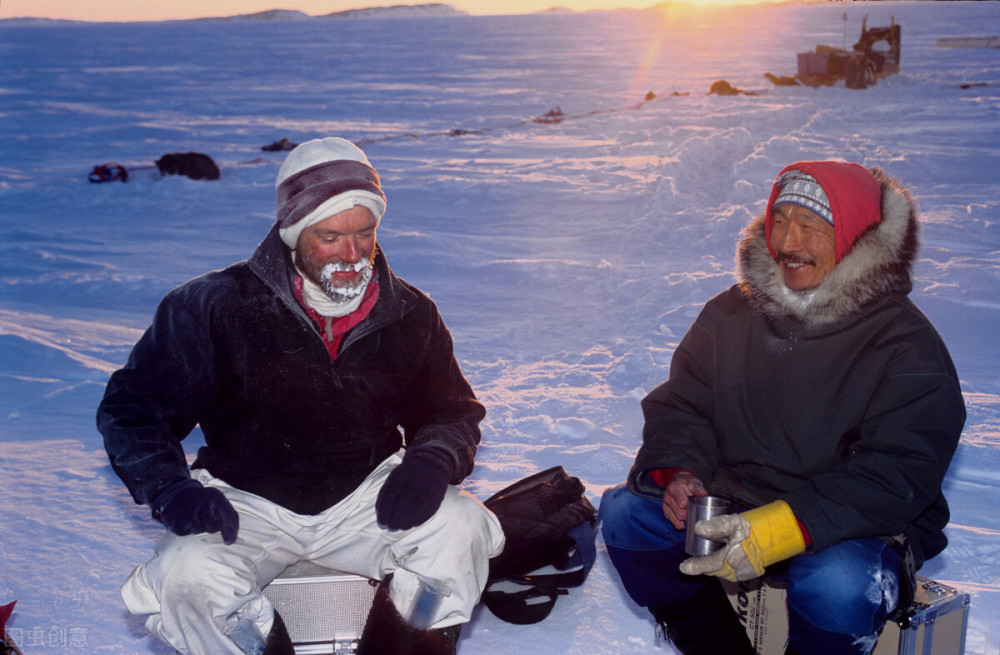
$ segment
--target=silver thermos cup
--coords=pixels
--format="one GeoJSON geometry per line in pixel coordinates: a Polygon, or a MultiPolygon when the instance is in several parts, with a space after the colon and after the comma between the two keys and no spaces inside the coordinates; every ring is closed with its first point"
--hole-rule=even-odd
{"type": "Polygon", "coordinates": [[[719,515],[728,514],[730,510],[730,502],[722,498],[711,496],[697,496],[689,498],[686,521],[685,552],[690,555],[699,556],[710,554],[725,544],[696,536],[694,529],[695,524],[699,521],[706,520],[719,515]]]}

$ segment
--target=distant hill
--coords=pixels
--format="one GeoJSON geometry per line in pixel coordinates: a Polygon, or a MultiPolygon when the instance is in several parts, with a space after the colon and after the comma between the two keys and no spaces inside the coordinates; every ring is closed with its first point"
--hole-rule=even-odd
{"type": "Polygon", "coordinates": [[[276,9],[250,14],[235,15],[228,17],[217,17],[198,19],[193,20],[227,20],[277,21],[333,18],[341,19],[384,18],[467,15],[467,13],[447,4],[439,3],[430,3],[417,5],[402,5],[382,6],[347,10],[313,16],[297,10],[280,10],[276,9]]]}
{"type": "Polygon", "coordinates": [[[417,5],[399,5],[375,7],[347,10],[316,16],[316,18],[359,18],[412,17],[469,15],[465,12],[445,3],[429,3],[417,5]]]}
{"type": "Polygon", "coordinates": [[[228,17],[198,19],[202,20],[284,20],[323,19],[332,18],[341,19],[415,17],[440,16],[467,15],[467,13],[447,4],[441,3],[429,3],[417,5],[397,5],[373,7],[345,10],[321,15],[311,16],[303,12],[295,10],[272,10],[250,14],[237,15],[228,17]]]}
{"type": "Polygon", "coordinates": [[[24,26],[45,26],[62,25],[87,24],[87,21],[82,21],[62,19],[57,19],[33,17],[15,17],[13,18],[5,18],[1,20],[5,25],[24,26]]]}
{"type": "Polygon", "coordinates": [[[256,13],[236,15],[228,17],[221,17],[205,19],[193,19],[196,20],[254,20],[267,21],[290,20],[300,20],[312,18],[307,14],[297,10],[286,10],[275,9],[256,13]]]}
{"type": "MultiPolygon", "coordinates": [[[[274,9],[256,13],[162,22],[217,21],[287,21],[317,19],[411,18],[468,15],[468,13],[445,3],[428,3],[417,5],[395,5],[346,10],[323,15],[313,16],[297,10],[286,10],[274,9]]],[[[2,19],[5,24],[29,25],[82,24],[94,21],[84,21],[26,17],[2,19]]]]}

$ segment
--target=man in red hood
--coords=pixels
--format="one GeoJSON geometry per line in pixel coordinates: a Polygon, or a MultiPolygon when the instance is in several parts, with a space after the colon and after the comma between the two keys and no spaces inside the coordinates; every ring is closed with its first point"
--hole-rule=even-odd
{"type": "Polygon", "coordinates": [[[789,653],[870,654],[889,613],[908,602],[913,571],[945,548],[948,507],[940,489],[964,425],[965,411],[958,378],[944,343],[927,319],[910,300],[910,268],[917,249],[918,214],[908,194],[880,170],[843,162],[797,162],[778,173],[765,212],[745,230],[738,251],[739,283],[710,300],[674,353],[669,379],[642,400],[645,423],[642,444],[626,484],[607,490],[600,506],[603,536],[628,595],[651,612],[675,647],[686,655],[755,652],[717,579],[737,581],[772,575],[787,580],[789,653]],[[736,511],[698,524],[698,535],[725,544],[711,555],[684,557],[684,530],[689,498],[710,494],[729,498],[736,511]]]}

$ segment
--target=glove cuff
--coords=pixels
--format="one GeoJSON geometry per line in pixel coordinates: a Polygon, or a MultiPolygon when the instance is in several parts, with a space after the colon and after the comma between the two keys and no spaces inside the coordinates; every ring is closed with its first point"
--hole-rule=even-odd
{"type": "Polygon", "coordinates": [[[157,495],[155,499],[150,504],[153,518],[159,521],[166,506],[181,492],[189,488],[202,487],[201,483],[196,480],[191,478],[187,478],[173,483],[157,495]]]}
{"type": "Polygon", "coordinates": [[[785,501],[779,500],[740,514],[749,524],[751,531],[751,538],[755,541],[761,566],[766,566],[787,559],[804,552],[806,548],[805,541],[797,520],[789,505],[785,501]]]}
{"type": "Polygon", "coordinates": [[[409,459],[413,462],[419,460],[433,466],[435,470],[439,471],[450,483],[455,473],[455,463],[449,452],[442,448],[424,444],[423,445],[415,446],[407,450],[404,456],[404,460],[409,459]]]}

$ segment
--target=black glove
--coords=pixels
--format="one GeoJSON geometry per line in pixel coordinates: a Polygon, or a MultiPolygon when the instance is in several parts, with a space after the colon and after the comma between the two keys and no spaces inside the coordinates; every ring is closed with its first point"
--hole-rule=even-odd
{"type": "Polygon", "coordinates": [[[391,471],[381,489],[376,501],[376,512],[379,525],[391,531],[409,529],[424,523],[438,510],[454,471],[454,464],[446,452],[438,448],[416,447],[407,451],[401,464],[391,471]]]}
{"type": "Polygon", "coordinates": [[[239,515],[222,492],[217,489],[204,487],[201,483],[193,479],[186,479],[173,484],[159,494],[152,504],[152,516],[160,522],[171,532],[179,536],[183,536],[191,534],[220,532],[225,544],[230,545],[236,542],[239,524],[239,515]]]}

